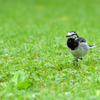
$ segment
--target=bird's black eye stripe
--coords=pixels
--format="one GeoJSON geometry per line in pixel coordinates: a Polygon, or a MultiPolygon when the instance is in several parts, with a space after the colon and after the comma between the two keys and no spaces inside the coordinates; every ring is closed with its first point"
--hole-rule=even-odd
{"type": "Polygon", "coordinates": [[[70,36],[76,35],[78,34],[73,34],[70,36]]]}

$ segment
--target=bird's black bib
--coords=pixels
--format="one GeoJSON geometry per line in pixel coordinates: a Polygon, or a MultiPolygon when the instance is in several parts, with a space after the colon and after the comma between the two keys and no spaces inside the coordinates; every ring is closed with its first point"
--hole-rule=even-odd
{"type": "Polygon", "coordinates": [[[67,45],[71,50],[74,50],[78,45],[78,41],[74,39],[70,38],[69,40],[68,38],[67,45]]]}

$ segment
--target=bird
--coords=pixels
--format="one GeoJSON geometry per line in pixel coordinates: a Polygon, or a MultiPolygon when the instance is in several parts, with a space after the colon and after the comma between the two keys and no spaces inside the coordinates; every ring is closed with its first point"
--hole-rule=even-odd
{"type": "Polygon", "coordinates": [[[68,37],[67,42],[67,47],[69,51],[75,58],[74,62],[75,60],[77,63],[79,58],[80,59],[82,60],[83,58],[88,52],[91,48],[98,47],[95,45],[88,45],[87,41],[83,38],[78,36],[78,35],[75,31],[72,31],[68,32],[68,33],[66,37],[68,37]]]}

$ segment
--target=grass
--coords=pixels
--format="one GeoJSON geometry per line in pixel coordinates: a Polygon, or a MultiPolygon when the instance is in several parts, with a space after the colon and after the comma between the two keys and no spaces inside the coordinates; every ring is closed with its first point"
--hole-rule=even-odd
{"type": "Polygon", "coordinates": [[[9,1],[5,0],[1,0],[0,3],[0,100],[34,100],[32,99],[39,100],[77,100],[100,100],[100,56],[100,41],[99,37],[100,33],[100,2],[99,0],[95,0],[95,2],[92,0],[83,0],[85,1],[75,0],[72,1],[68,0],[49,0],[51,1],[45,0],[13,0],[9,1]],[[83,59],[82,62],[80,59],[79,63],[74,63],[72,62],[74,58],[69,52],[66,46],[66,36],[69,31],[76,31],[79,36],[86,38],[89,44],[94,44],[98,46],[98,47],[91,50],[89,52],[83,59]]]}

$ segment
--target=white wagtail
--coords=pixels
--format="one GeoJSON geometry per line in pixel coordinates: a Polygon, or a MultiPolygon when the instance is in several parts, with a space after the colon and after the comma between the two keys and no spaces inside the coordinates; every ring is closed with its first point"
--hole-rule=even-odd
{"type": "Polygon", "coordinates": [[[74,61],[77,61],[78,63],[78,59],[81,59],[82,61],[83,56],[85,56],[91,48],[96,47],[95,45],[91,45],[91,46],[87,44],[86,40],[83,38],[78,36],[76,32],[75,31],[71,31],[67,33],[69,34],[65,37],[68,37],[67,43],[67,47],[71,54],[75,57],[76,57],[74,61]]]}

